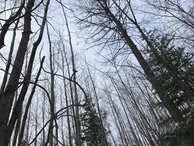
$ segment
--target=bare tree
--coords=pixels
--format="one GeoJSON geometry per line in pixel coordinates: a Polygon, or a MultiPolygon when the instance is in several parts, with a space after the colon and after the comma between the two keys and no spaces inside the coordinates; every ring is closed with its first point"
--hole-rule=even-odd
{"type": "MultiPolygon", "coordinates": [[[[140,65],[144,71],[147,78],[150,82],[156,91],[158,95],[162,101],[165,101],[163,93],[162,93],[160,85],[156,84],[155,79],[156,81],[156,77],[154,73],[148,64],[143,55],[140,51],[130,35],[128,31],[128,26],[129,28],[127,21],[131,25],[137,28],[137,29],[150,48],[150,49],[154,50],[153,46],[152,45],[140,26],[139,26],[133,11],[132,8],[130,1],[122,1],[118,2],[113,0],[114,1],[109,2],[109,6],[106,2],[99,1],[95,1],[93,5],[91,7],[85,3],[85,6],[81,7],[85,12],[86,10],[86,17],[84,18],[79,18],[80,22],[84,22],[92,26],[98,27],[95,29],[100,30],[100,32],[106,31],[103,35],[109,37],[108,33],[109,35],[110,33],[110,37],[106,43],[110,42],[114,44],[114,41],[117,36],[118,38],[116,42],[116,43],[120,43],[123,46],[127,45],[130,49],[134,55],[140,65]],[[100,19],[95,18],[95,17],[99,17],[100,19]],[[94,18],[94,22],[92,21],[94,18]]],[[[183,119],[182,115],[178,109],[177,109],[173,103],[168,102],[164,102],[167,109],[175,121],[181,122],[183,119]]],[[[177,76],[168,66],[160,57],[159,55],[155,53],[159,59],[160,62],[164,64],[167,69],[172,73],[172,75],[176,80],[177,82],[181,81],[177,78],[177,76]]],[[[187,89],[187,87],[180,83],[188,94],[189,97],[193,94],[187,89]]],[[[123,49],[119,48],[118,52],[123,49]]],[[[96,35],[99,33],[97,32],[94,34],[96,35]]]]}
{"type": "MultiPolygon", "coordinates": [[[[169,101],[170,97],[166,95],[166,91],[162,90],[162,86],[157,82],[157,72],[151,67],[142,51],[142,46],[135,42],[140,39],[143,39],[143,46],[147,46],[148,50],[153,53],[154,58],[156,58],[157,62],[167,71],[172,80],[176,82],[188,99],[192,100],[194,93],[190,86],[188,86],[187,82],[183,80],[181,76],[162,56],[157,50],[160,45],[154,45],[154,42],[150,36],[146,33],[145,29],[145,25],[142,24],[142,20],[138,18],[135,9],[136,4],[129,0],[126,1],[122,0],[117,1],[115,0],[104,1],[98,0],[96,1],[90,0],[86,1],[81,1],[80,5],[78,6],[81,10],[82,14],[78,18],[83,27],[87,28],[86,32],[90,38],[94,38],[95,46],[101,47],[105,49],[110,48],[113,57],[108,61],[113,60],[114,62],[117,58],[120,62],[120,56],[127,56],[126,53],[131,56],[135,57],[142,69],[147,79],[151,84],[158,96],[163,105],[167,110],[170,115],[173,119],[175,123],[181,123],[185,121],[185,118],[180,108],[175,105],[173,101],[169,101]]],[[[147,131],[143,131],[152,144],[153,145],[157,138],[157,135],[154,139],[147,131]]],[[[149,123],[145,117],[142,121],[149,123]]],[[[186,23],[189,27],[193,26],[189,23],[186,23]]],[[[172,4],[174,2],[170,1],[168,2],[172,4]]],[[[189,14],[189,18],[193,15],[189,14]]],[[[191,136],[193,132],[189,132],[191,136]]],[[[136,110],[138,110],[138,105],[136,110]]],[[[191,139],[188,141],[192,141],[191,139]]],[[[142,116],[143,114],[139,115],[142,116]]],[[[181,10],[181,8],[178,9],[181,10]]]]}
{"type": "Polygon", "coordinates": [[[148,13],[158,18],[159,17],[163,19],[164,21],[163,28],[164,30],[162,31],[168,31],[169,35],[173,35],[177,39],[177,43],[182,44],[190,49],[193,47],[193,37],[194,23],[193,18],[194,20],[194,14],[193,10],[194,6],[192,1],[183,1],[185,0],[177,1],[171,0],[167,1],[163,0],[160,0],[156,2],[152,0],[148,0],[145,2],[149,5],[147,5],[148,9],[152,9],[152,12],[145,10],[143,11],[146,13],[148,13]]]}
{"type": "MultiPolygon", "coordinates": [[[[24,7],[25,3],[25,1],[24,1],[19,5],[19,9],[5,21],[4,25],[2,26],[1,37],[1,48],[4,44],[5,35],[10,27],[14,22],[15,21],[20,20],[23,18],[24,21],[22,37],[21,38],[13,65],[9,78],[7,78],[7,76],[9,68],[11,62],[8,62],[7,66],[7,70],[5,73],[4,80],[1,88],[0,101],[0,105],[4,107],[4,108],[0,110],[0,123],[2,123],[0,126],[0,145],[5,146],[6,146],[10,143],[10,139],[12,134],[14,130],[15,123],[16,123],[22,111],[23,103],[24,100],[30,83],[33,64],[37,48],[42,38],[48,10],[49,3],[50,1],[48,0],[46,4],[45,9],[44,15],[42,20],[42,24],[40,28],[39,34],[37,39],[33,45],[30,57],[27,68],[27,71],[22,80],[19,79],[22,75],[22,69],[24,64],[24,60],[30,39],[30,35],[32,34],[31,26],[32,12],[43,2],[39,2],[34,8],[34,0],[29,0],[26,4],[26,8],[24,13],[22,16],[22,11],[24,7]],[[21,85],[22,87],[19,91],[18,95],[19,95],[17,99],[16,96],[17,90],[21,85]]],[[[14,38],[13,41],[12,46],[13,48],[14,42],[14,38]]],[[[12,48],[11,51],[13,50],[12,48]]],[[[11,52],[10,55],[12,54],[11,52]]]]}

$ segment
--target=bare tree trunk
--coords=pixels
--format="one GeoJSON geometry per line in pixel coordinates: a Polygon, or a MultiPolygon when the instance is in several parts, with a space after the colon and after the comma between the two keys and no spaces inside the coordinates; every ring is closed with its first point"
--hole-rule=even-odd
{"type": "Polygon", "coordinates": [[[17,53],[12,71],[10,77],[9,81],[5,90],[0,96],[0,106],[5,108],[0,108],[0,145],[3,146],[7,146],[10,140],[11,135],[13,127],[8,127],[9,122],[9,118],[11,110],[13,103],[14,95],[18,85],[20,74],[22,69],[23,63],[24,58],[28,43],[30,34],[31,34],[31,12],[32,8],[34,5],[34,0],[29,0],[27,5],[26,8],[24,20],[24,30],[22,36],[17,53]]]}
{"type": "Polygon", "coordinates": [[[169,112],[175,121],[179,122],[183,121],[184,118],[183,118],[181,113],[176,107],[173,103],[169,102],[166,102],[165,96],[163,94],[163,90],[162,92],[159,84],[155,82],[156,78],[156,77],[152,71],[148,64],[135,44],[130,37],[127,32],[123,27],[123,26],[119,20],[115,17],[109,9],[109,8],[104,6],[101,2],[99,2],[104,10],[110,18],[110,20],[114,22],[116,25],[118,30],[121,34],[122,36],[125,40],[127,44],[130,48],[133,53],[144,71],[147,77],[147,78],[153,86],[156,91],[158,94],[161,100],[163,101],[166,108],[169,112]]]}
{"type": "Polygon", "coordinates": [[[114,103],[112,98],[111,96],[111,92],[107,89],[105,89],[106,97],[107,95],[108,100],[112,113],[115,125],[119,133],[119,140],[121,140],[122,145],[124,145],[128,144],[128,141],[125,134],[123,127],[120,122],[118,114],[115,103],[114,103]]]}
{"type": "Polygon", "coordinates": [[[20,114],[16,123],[14,134],[12,145],[12,146],[16,146],[17,142],[17,140],[20,128],[22,115],[20,114]]]}
{"type": "Polygon", "coordinates": [[[51,44],[51,40],[48,27],[47,28],[47,32],[49,43],[49,59],[50,67],[49,65],[50,71],[50,83],[51,81],[50,85],[51,83],[50,88],[50,98],[51,102],[50,104],[51,118],[49,128],[49,146],[54,146],[54,138],[53,140],[54,132],[54,118],[53,120],[55,109],[55,93],[54,89],[55,81],[54,69],[53,67],[54,63],[53,59],[54,61],[54,51],[51,50],[53,49],[51,44]]]}
{"type": "Polygon", "coordinates": [[[18,142],[18,146],[20,146],[22,142],[24,134],[24,129],[25,131],[27,117],[30,107],[32,99],[34,95],[37,84],[41,71],[44,61],[45,57],[44,56],[41,62],[41,64],[39,70],[37,74],[37,76],[35,80],[34,86],[33,87],[29,98],[24,112],[22,123],[19,135],[18,142]]]}
{"type": "MultiPolygon", "coordinates": [[[[43,113],[42,117],[43,125],[45,125],[45,123],[46,115],[45,117],[46,114],[44,109],[46,108],[46,104],[45,100],[46,102],[46,97],[44,93],[42,93],[43,95],[42,94],[43,98],[43,102],[42,113],[43,113]]],[[[46,133],[44,129],[43,128],[42,141],[42,146],[45,146],[46,140],[46,133]]]]}
{"type": "MultiPolygon", "coordinates": [[[[64,128],[65,127],[63,127],[65,123],[64,122],[64,118],[61,118],[61,128],[60,126],[61,133],[60,133],[62,137],[62,142],[63,146],[66,146],[66,142],[65,137],[68,137],[66,136],[65,136],[64,131],[65,133],[64,128]]],[[[61,94],[60,98],[61,102],[60,100],[61,104],[61,108],[63,108],[63,97],[61,94]]],[[[68,116],[69,112],[68,110],[69,110],[67,107],[68,114],[67,112],[67,116],[68,120],[66,121],[69,122],[69,116],[68,118],[69,115],[68,116]]],[[[71,123],[67,123],[68,129],[68,133],[69,131],[69,126],[70,128],[69,124],[71,123]]],[[[64,91],[66,87],[65,86],[65,82],[63,79],[64,87],[64,91]]],[[[63,77],[64,75],[64,67],[62,64],[63,68],[62,66],[63,72],[63,77]]],[[[66,101],[66,105],[68,108],[67,104],[68,105],[66,101]]],[[[64,97],[67,99],[67,96],[64,97]]]]}
{"type": "MultiPolygon", "coordinates": [[[[36,136],[38,134],[38,104],[35,106],[37,106],[36,108],[35,115],[35,126],[34,135],[36,136]]],[[[37,146],[38,142],[37,137],[34,142],[34,146],[37,146]]],[[[38,98],[37,98],[36,102],[38,103],[38,98]]],[[[19,146],[19,145],[18,144],[18,146],[19,146]]]]}
{"type": "Polygon", "coordinates": [[[71,34],[68,22],[64,9],[63,8],[63,12],[66,23],[66,26],[68,33],[69,40],[68,38],[71,53],[71,57],[72,65],[73,73],[72,77],[73,83],[74,93],[74,97],[75,97],[74,101],[75,107],[74,105],[75,111],[75,120],[76,136],[76,146],[81,146],[81,137],[80,126],[79,111],[79,101],[77,93],[77,88],[76,81],[77,83],[76,79],[76,75],[77,69],[76,71],[75,61],[73,47],[71,38],[71,34]]]}
{"type": "MultiPolygon", "coordinates": [[[[126,98],[129,100],[130,100],[131,104],[135,106],[132,107],[134,107],[134,111],[136,111],[139,116],[139,121],[142,121],[143,125],[146,125],[147,129],[143,128],[141,128],[145,131],[150,131],[152,130],[153,133],[152,136],[147,132],[147,135],[145,135],[147,139],[150,143],[150,145],[154,146],[155,145],[153,141],[152,137],[154,138],[155,136],[153,135],[157,135],[156,131],[153,128],[150,122],[149,123],[149,119],[144,115],[146,115],[144,111],[141,106],[141,105],[138,104],[135,99],[136,99],[136,98],[132,90],[131,91],[132,87],[131,88],[130,83],[125,83],[121,76],[119,72],[119,70],[115,65],[116,72],[119,78],[121,83],[124,88],[126,93],[130,98],[126,98]]],[[[125,99],[124,98],[120,99],[122,104],[122,99],[125,101],[123,102],[123,106],[125,104],[127,109],[130,114],[130,110],[128,106],[127,105],[127,100],[124,100],[125,99]]],[[[141,86],[137,86],[140,90],[141,92],[142,88],[141,86]]],[[[115,87],[117,85],[115,81],[114,83],[115,87]]],[[[132,81],[134,82],[137,80],[135,79],[132,81]]],[[[136,139],[139,144],[140,142],[136,139]]],[[[144,95],[145,93],[143,92],[142,94],[144,95]]],[[[117,91],[119,90],[118,88],[117,91]]],[[[141,139],[140,137],[139,139],[141,139]]],[[[141,145],[143,145],[142,143],[141,145]]],[[[127,80],[127,77],[126,78],[127,80]]]]}
{"type": "Polygon", "coordinates": [[[4,92],[8,77],[9,74],[7,73],[9,72],[12,60],[13,50],[14,52],[14,47],[16,36],[16,32],[18,25],[18,24],[20,20],[19,18],[16,22],[15,27],[14,25],[13,35],[10,48],[9,54],[7,62],[5,71],[3,79],[1,86],[0,93],[0,97],[3,92],[4,92]]]}
{"type": "MultiPolygon", "coordinates": [[[[72,134],[71,130],[72,131],[71,127],[70,116],[70,111],[68,107],[66,113],[67,111],[67,119],[68,133],[68,137],[69,145],[72,146],[73,146],[72,143],[72,134]]],[[[65,56],[62,55],[62,63],[63,77],[65,77],[65,73],[64,70],[65,72],[65,67],[64,67],[65,65],[64,64],[66,60],[66,63],[67,61],[68,63],[67,58],[65,50],[64,49],[62,54],[64,53],[65,56]],[[65,60],[64,59],[65,57],[65,60]]],[[[64,78],[63,81],[64,86],[65,98],[67,108],[69,105],[69,101],[67,91],[67,87],[66,83],[67,84],[64,78]]],[[[68,71],[69,71],[69,65],[67,62],[68,71]]],[[[63,48],[65,48],[64,45],[63,48]]]]}
{"type": "MultiPolygon", "coordinates": [[[[21,13],[23,8],[24,8],[25,2],[25,0],[22,0],[20,6],[16,12],[15,13],[15,14],[10,15],[10,17],[6,20],[1,29],[0,38],[0,49],[4,47],[5,46],[4,42],[5,36],[8,30],[12,23],[14,23],[15,20],[20,18],[17,17],[20,16],[21,13]]],[[[29,13],[31,11],[28,11],[28,10],[32,9],[31,8],[27,10],[29,13]]],[[[28,13],[26,13],[24,13],[26,14],[28,13]]]]}

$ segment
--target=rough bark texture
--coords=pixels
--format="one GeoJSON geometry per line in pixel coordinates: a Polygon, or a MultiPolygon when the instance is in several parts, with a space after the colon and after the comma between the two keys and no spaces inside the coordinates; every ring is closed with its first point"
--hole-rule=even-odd
{"type": "Polygon", "coordinates": [[[11,111],[12,106],[15,93],[16,90],[19,82],[19,78],[21,73],[22,68],[25,54],[27,49],[27,47],[29,40],[31,32],[31,11],[34,5],[34,0],[30,0],[27,5],[26,8],[24,20],[24,29],[17,53],[12,71],[10,77],[8,84],[4,92],[1,94],[0,99],[0,106],[4,108],[0,108],[0,145],[3,146],[7,146],[10,140],[11,132],[8,125],[9,125],[9,118],[11,111]]]}

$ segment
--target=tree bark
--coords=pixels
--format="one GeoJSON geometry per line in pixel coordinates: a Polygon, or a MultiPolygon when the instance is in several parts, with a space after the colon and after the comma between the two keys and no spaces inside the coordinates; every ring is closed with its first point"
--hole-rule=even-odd
{"type": "Polygon", "coordinates": [[[9,81],[7,86],[5,90],[0,96],[0,107],[4,107],[2,108],[0,108],[0,145],[3,146],[8,146],[9,140],[10,142],[10,137],[11,135],[10,130],[8,126],[10,113],[11,113],[11,110],[13,103],[14,96],[19,82],[19,79],[23,64],[24,58],[26,52],[29,39],[31,32],[31,11],[34,5],[34,0],[29,0],[27,4],[25,14],[26,14],[24,18],[24,29],[21,40],[19,46],[16,56],[14,64],[9,81]]]}
{"type": "Polygon", "coordinates": [[[111,21],[113,21],[116,25],[118,30],[121,34],[122,36],[125,40],[127,44],[130,48],[133,53],[144,71],[147,77],[147,78],[153,86],[156,91],[156,92],[161,100],[164,104],[164,105],[169,112],[172,117],[176,122],[180,122],[183,121],[184,118],[183,118],[181,113],[176,107],[173,103],[168,102],[163,93],[161,90],[160,85],[159,85],[154,81],[156,81],[156,77],[154,73],[152,71],[148,64],[135,44],[130,37],[127,32],[123,27],[123,26],[119,20],[117,20],[117,19],[107,7],[102,6],[106,12],[108,16],[109,16],[111,21]]]}

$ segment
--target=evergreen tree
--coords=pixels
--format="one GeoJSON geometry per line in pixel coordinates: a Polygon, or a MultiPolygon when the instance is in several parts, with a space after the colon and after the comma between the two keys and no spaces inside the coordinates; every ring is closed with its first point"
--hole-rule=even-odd
{"type": "MultiPolygon", "coordinates": [[[[164,105],[164,102],[169,102],[174,104],[180,111],[184,117],[183,121],[179,123],[175,123],[172,118],[168,117],[163,119],[159,121],[162,125],[163,128],[166,127],[166,129],[164,129],[160,139],[162,145],[176,146],[181,145],[186,145],[193,142],[186,142],[188,137],[188,139],[194,135],[194,126],[193,122],[194,118],[193,106],[193,99],[188,98],[178,83],[174,80],[170,74],[167,69],[166,70],[160,61],[157,58],[151,50],[145,48],[145,54],[148,56],[147,61],[151,68],[154,72],[157,77],[156,82],[162,86],[161,90],[165,97],[165,101],[156,104],[161,106],[164,105]]],[[[186,49],[183,47],[176,47],[173,43],[173,37],[169,38],[167,34],[162,36],[158,35],[156,37],[155,33],[148,33],[150,40],[155,48],[157,52],[163,59],[179,77],[184,83],[191,91],[193,94],[194,90],[194,65],[193,54],[186,52],[186,49]]]]}
{"type": "Polygon", "coordinates": [[[101,122],[99,117],[97,113],[95,108],[95,104],[93,103],[91,98],[88,98],[86,106],[82,109],[85,110],[80,114],[81,122],[81,135],[82,135],[81,139],[82,143],[84,143],[88,146],[104,146],[104,143],[103,130],[106,130],[101,126],[101,122]]]}

